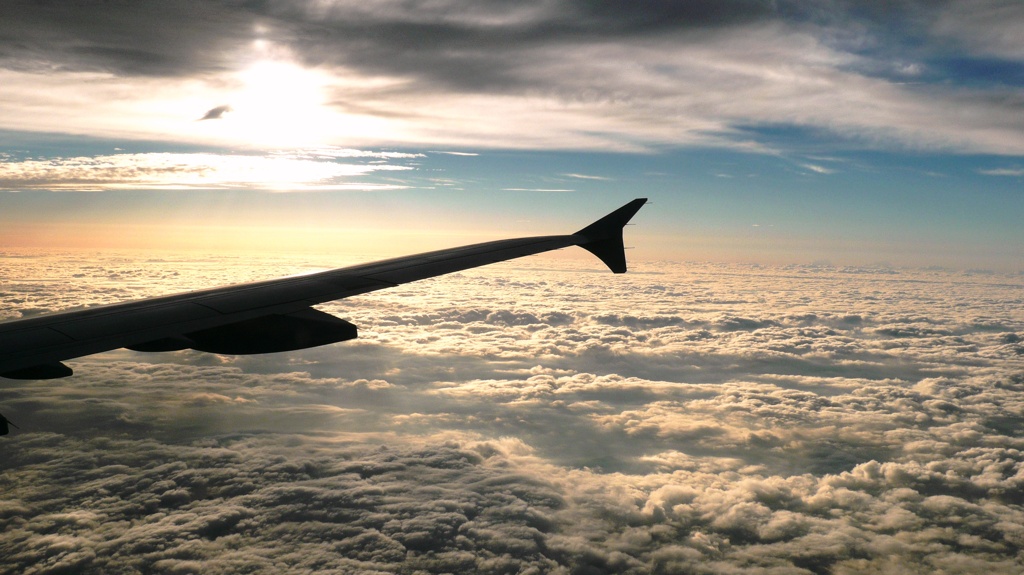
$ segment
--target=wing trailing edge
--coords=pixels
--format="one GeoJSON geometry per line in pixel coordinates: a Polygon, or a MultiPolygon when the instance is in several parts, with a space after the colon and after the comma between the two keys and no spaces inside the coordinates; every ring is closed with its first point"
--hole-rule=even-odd
{"type": "Polygon", "coordinates": [[[61,361],[123,347],[137,351],[157,352],[190,349],[223,354],[248,354],[290,351],[357,338],[357,328],[349,322],[317,310],[310,306],[458,271],[576,245],[590,251],[615,273],[627,272],[622,229],[647,201],[642,198],[632,201],[572,235],[528,237],[494,241],[412,255],[306,275],[210,289],[0,323],[0,377],[15,379],[49,379],[70,376],[73,371],[61,361]]]}
{"type": "Polygon", "coordinates": [[[340,318],[312,308],[307,308],[290,314],[271,314],[183,334],[126,346],[129,350],[145,352],[160,352],[192,349],[205,352],[232,355],[244,355],[283,352],[340,342],[356,338],[358,331],[356,326],[340,318]]]}
{"type": "Polygon", "coordinates": [[[69,376],[73,374],[73,370],[66,365],[58,361],[44,363],[0,373],[0,377],[11,379],[24,380],[36,380],[55,379],[69,376]]]}

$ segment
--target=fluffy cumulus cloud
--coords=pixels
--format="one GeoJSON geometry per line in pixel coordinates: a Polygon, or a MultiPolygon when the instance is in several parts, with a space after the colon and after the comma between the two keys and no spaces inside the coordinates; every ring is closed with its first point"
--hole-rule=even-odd
{"type": "MultiPolygon", "coordinates": [[[[596,264],[534,259],[466,272],[322,306],[360,326],[359,340],[281,355],[238,357],[194,353],[146,354],[118,351],[78,360],[72,379],[0,384],[2,412],[22,427],[0,443],[3,460],[0,544],[6,567],[20,573],[354,573],[727,573],[731,574],[1016,573],[1024,544],[1024,314],[1024,285],[1019,277],[930,270],[636,263],[626,276],[596,275],[596,264]]],[[[65,254],[6,253],[3,258],[4,318],[48,311],[301,270],[326,262],[294,259],[138,259],[65,254]]]]}
{"type": "Polygon", "coordinates": [[[317,125],[348,141],[485,146],[625,149],[694,144],[769,150],[778,143],[763,130],[783,126],[827,132],[866,144],[1020,155],[1021,19],[1020,3],[1009,1],[863,3],[826,1],[567,2],[563,0],[527,2],[367,2],[284,0],[254,3],[177,1],[132,3],[130,11],[92,2],[53,5],[22,2],[7,7],[0,31],[8,40],[0,51],[4,98],[12,103],[0,117],[5,128],[52,129],[108,134],[155,133],[185,139],[220,137],[235,144],[285,136],[289,122],[314,131],[317,125]],[[193,122],[214,106],[233,110],[218,122],[193,122]]]}

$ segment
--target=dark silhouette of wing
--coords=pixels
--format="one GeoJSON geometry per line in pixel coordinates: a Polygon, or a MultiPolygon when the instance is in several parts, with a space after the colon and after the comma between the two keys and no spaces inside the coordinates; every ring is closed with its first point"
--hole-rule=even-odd
{"type": "Polygon", "coordinates": [[[51,379],[73,374],[61,361],[122,347],[140,351],[170,351],[190,348],[214,353],[233,354],[268,353],[313,347],[358,337],[354,324],[314,309],[310,306],[440,275],[575,245],[591,251],[615,273],[626,272],[622,235],[623,227],[647,201],[641,197],[573,234],[500,240],[379,261],[307,275],[242,284],[0,323],[0,377],[19,379],[51,379]]]}
{"type": "Polygon", "coordinates": [[[8,425],[17,429],[21,429],[19,427],[2,415],[0,415],[0,435],[8,435],[10,432],[8,425]]]}

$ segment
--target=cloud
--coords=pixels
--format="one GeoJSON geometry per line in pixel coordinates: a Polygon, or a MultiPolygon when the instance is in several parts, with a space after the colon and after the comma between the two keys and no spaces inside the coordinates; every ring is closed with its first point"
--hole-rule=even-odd
{"type": "Polygon", "coordinates": [[[979,173],[992,176],[1015,177],[1019,177],[1024,176],[1024,168],[995,168],[993,169],[989,169],[979,170],[979,173]]]}
{"type": "Polygon", "coordinates": [[[998,57],[1019,68],[1019,6],[993,0],[966,4],[904,2],[897,6],[842,2],[761,2],[750,0],[650,4],[547,2],[511,6],[505,2],[386,2],[371,6],[350,2],[277,1],[251,4],[176,0],[115,15],[83,3],[60,13],[25,3],[5,13],[2,34],[10,40],[0,52],[4,100],[15,103],[0,120],[8,128],[146,136],[155,133],[185,140],[214,137],[236,144],[315,133],[318,138],[378,145],[396,142],[466,147],[650,150],[666,146],[720,146],[777,153],[782,146],[763,128],[795,127],[871,148],[904,148],[1006,154],[1020,154],[1021,115],[1012,83],[970,71],[998,57]],[[233,114],[253,120],[245,130],[182,125],[172,111],[229,94],[240,99],[233,114]],[[259,115],[276,128],[261,131],[254,126],[259,115]],[[263,105],[247,111],[241,102],[248,97],[263,105]],[[168,102],[167,93],[182,94],[183,102],[168,102]],[[951,38],[959,52],[949,57],[951,38]],[[302,131],[293,131],[299,111],[302,131]]]}
{"type": "Polygon", "coordinates": [[[603,181],[607,181],[611,180],[611,178],[600,176],[582,174],[572,173],[565,173],[567,174],[562,174],[563,176],[577,179],[592,180],[603,181]]]}
{"type": "Polygon", "coordinates": [[[815,164],[803,163],[799,165],[805,169],[820,174],[827,174],[825,175],[836,173],[836,170],[828,168],[815,164]]]}
{"type": "Polygon", "coordinates": [[[224,114],[232,111],[231,106],[227,105],[222,105],[213,108],[207,111],[204,116],[199,119],[201,121],[210,120],[214,120],[222,118],[224,114]]]}
{"type": "Polygon", "coordinates": [[[560,188],[502,188],[502,191],[506,191],[539,192],[571,192],[575,191],[574,189],[560,188]]]}
{"type": "Polygon", "coordinates": [[[393,189],[403,187],[393,184],[347,181],[352,177],[368,175],[374,172],[413,170],[413,167],[380,163],[348,164],[330,161],[334,158],[352,157],[396,159],[416,156],[411,154],[392,156],[387,153],[346,150],[315,150],[311,152],[288,155],[255,156],[205,153],[143,153],[43,159],[8,160],[0,164],[0,190],[33,190],[95,191],[117,189],[246,189],[286,191],[333,190],[370,190],[393,189]]]}
{"type": "Polygon", "coordinates": [[[114,15],[87,4],[77,4],[58,11],[51,7],[22,4],[11,6],[3,26],[3,33],[14,41],[0,54],[10,67],[35,71],[49,69],[55,65],[80,71],[112,71],[119,74],[147,76],[181,75],[222,70],[229,64],[229,51],[251,37],[255,22],[254,14],[231,10],[225,2],[197,3],[186,0],[166,3],[141,5],[129,13],[114,15]],[[56,18],[67,18],[65,26],[52,26],[56,18]],[[184,26],[188,18],[194,18],[193,26],[184,26]]]}
{"type": "MultiPolygon", "coordinates": [[[[321,306],[361,327],[357,341],[279,355],[232,357],[187,352],[143,355],[121,350],[76,361],[73,380],[5,383],[0,390],[0,410],[22,426],[4,439],[6,496],[0,504],[0,553],[20,572],[68,569],[90,574],[117,570],[294,573],[316,570],[383,572],[742,572],[934,572],[955,564],[964,573],[1011,572],[1024,540],[1022,498],[1024,357],[1019,277],[930,270],[634,262],[634,273],[589,282],[590,262],[530,259],[421,282],[321,306]]],[[[23,306],[50,309],[136,297],[323,265],[291,258],[170,257],[148,261],[101,254],[42,255],[7,251],[3,315],[23,306]]]]}
{"type": "Polygon", "coordinates": [[[1019,60],[1024,57],[1024,45],[1014,33],[1015,26],[1024,16],[1024,11],[1019,3],[1002,0],[973,0],[969,2],[951,3],[945,5],[934,22],[933,29],[936,34],[954,39],[961,45],[969,49],[971,53],[1004,58],[1008,60],[1019,60]]]}

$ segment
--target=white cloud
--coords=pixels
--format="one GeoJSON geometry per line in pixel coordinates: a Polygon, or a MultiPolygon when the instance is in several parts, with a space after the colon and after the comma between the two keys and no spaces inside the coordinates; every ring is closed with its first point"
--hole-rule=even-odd
{"type": "Polygon", "coordinates": [[[979,170],[979,173],[986,175],[995,176],[1016,177],[1020,177],[1024,176],[1024,168],[997,168],[993,169],[989,169],[979,170]]]}
{"type": "Polygon", "coordinates": [[[574,189],[554,188],[502,188],[502,191],[512,191],[535,192],[571,192],[575,191],[574,189]]]}
{"type": "Polygon", "coordinates": [[[799,165],[810,171],[821,174],[831,174],[836,173],[836,170],[818,165],[816,164],[804,163],[799,165]]]}
{"type": "MultiPolygon", "coordinates": [[[[1020,277],[949,272],[796,266],[778,267],[634,262],[634,273],[591,282],[588,264],[534,259],[466,272],[323,306],[361,326],[360,340],[282,355],[242,357],[114,352],[74,362],[78,373],[70,380],[6,383],[0,391],[0,409],[23,427],[5,439],[7,488],[0,509],[0,548],[11,566],[95,573],[117,570],[300,572],[304,570],[468,572],[548,571],[645,572],[668,570],[798,572],[802,569],[840,573],[959,569],[966,573],[1011,571],[1024,536],[1021,505],[1024,316],[1019,305],[1020,277]]],[[[152,262],[75,254],[52,257],[6,257],[5,306],[54,308],[131,297],[300,270],[295,258],[167,258],[152,262]]]]}
{"type": "Polygon", "coordinates": [[[589,175],[585,174],[573,173],[560,174],[563,176],[578,179],[590,180],[605,181],[610,181],[611,178],[603,176],[589,175]]]}
{"type": "Polygon", "coordinates": [[[416,156],[410,154],[394,155],[387,153],[350,150],[320,149],[295,155],[257,156],[203,153],[142,153],[63,158],[11,160],[0,163],[0,188],[10,190],[26,190],[37,189],[75,191],[96,191],[116,189],[218,189],[235,188],[280,191],[371,190],[402,188],[398,185],[352,181],[348,179],[381,171],[398,171],[414,169],[408,166],[381,164],[346,164],[322,159],[341,157],[403,158],[416,156]]]}

